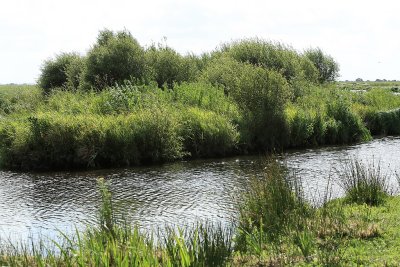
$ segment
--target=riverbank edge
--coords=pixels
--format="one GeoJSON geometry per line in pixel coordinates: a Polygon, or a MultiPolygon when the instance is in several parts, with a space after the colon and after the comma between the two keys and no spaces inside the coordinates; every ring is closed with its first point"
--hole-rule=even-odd
{"type": "MultiPolygon", "coordinates": [[[[337,266],[352,266],[357,265],[380,266],[396,266],[400,261],[400,225],[398,221],[400,214],[400,196],[389,196],[383,205],[377,206],[372,206],[347,203],[344,198],[336,199],[325,203],[336,215],[338,209],[343,212],[346,231],[342,233],[338,230],[325,225],[324,233],[317,239],[322,243],[328,241],[335,245],[327,251],[318,250],[319,243],[314,244],[312,251],[306,258],[301,249],[291,251],[292,255],[285,255],[285,251],[293,246],[283,239],[280,244],[283,254],[278,254],[266,243],[257,254],[236,252],[230,247],[223,247],[221,251],[214,251],[214,256],[222,257],[216,266],[321,266],[320,253],[328,253],[324,256],[337,266]]],[[[137,227],[130,225],[131,230],[127,230],[127,225],[121,226],[114,226],[111,221],[107,221],[107,217],[103,217],[99,229],[95,226],[81,234],[77,232],[75,237],[64,235],[66,246],[54,242],[56,248],[61,249],[63,253],[46,250],[46,246],[42,244],[9,244],[8,248],[0,247],[0,264],[7,266],[67,266],[90,266],[102,266],[101,261],[113,262],[112,266],[125,266],[123,259],[129,255],[129,260],[139,252],[141,258],[137,260],[138,265],[128,265],[132,266],[139,266],[145,262],[152,266],[192,266],[187,262],[183,261],[182,257],[188,253],[195,253],[191,249],[200,249],[192,247],[201,239],[205,237],[221,246],[228,246],[225,240],[216,241],[220,229],[214,232],[209,228],[201,226],[194,231],[190,232],[180,228],[178,232],[170,231],[167,240],[167,247],[152,246],[150,235],[140,234],[137,227]],[[135,242],[135,249],[129,248],[127,244],[122,242],[135,242]],[[171,253],[175,253],[176,259],[171,259],[171,253]],[[30,245],[37,249],[29,250],[30,245]],[[24,248],[22,252],[16,249],[24,248]],[[168,256],[168,260],[162,258],[168,256]],[[110,251],[115,254],[109,255],[110,251]]],[[[193,260],[194,254],[188,254],[187,257],[193,260]]],[[[323,211],[322,206],[318,211],[323,211]]],[[[214,266],[206,264],[204,266],[214,266]]]]}

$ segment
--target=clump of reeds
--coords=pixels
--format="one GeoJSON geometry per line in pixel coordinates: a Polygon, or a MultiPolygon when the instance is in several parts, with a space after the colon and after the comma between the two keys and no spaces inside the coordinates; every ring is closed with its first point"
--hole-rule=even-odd
{"type": "Polygon", "coordinates": [[[371,163],[367,164],[357,159],[351,159],[343,166],[343,170],[339,175],[338,180],[340,185],[344,191],[346,200],[352,203],[362,204],[364,203],[372,206],[376,206],[384,203],[387,196],[390,195],[389,181],[389,177],[382,172],[380,164],[371,163]]]}
{"type": "Polygon", "coordinates": [[[271,241],[278,240],[280,236],[297,227],[303,222],[299,219],[307,215],[309,207],[304,200],[302,193],[301,185],[297,178],[288,176],[287,172],[281,164],[274,158],[268,160],[264,176],[251,179],[248,191],[244,196],[243,202],[239,208],[240,214],[239,225],[239,233],[236,240],[237,249],[246,251],[253,232],[257,232],[261,236],[265,237],[265,241],[271,241]]]}

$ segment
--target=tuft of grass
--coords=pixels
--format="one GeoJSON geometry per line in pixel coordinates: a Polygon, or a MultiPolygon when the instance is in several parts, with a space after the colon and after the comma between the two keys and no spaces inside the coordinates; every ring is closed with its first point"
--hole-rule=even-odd
{"type": "Polygon", "coordinates": [[[296,228],[303,221],[298,218],[307,216],[309,207],[303,198],[302,193],[301,184],[296,177],[289,177],[284,168],[275,158],[268,159],[264,175],[259,178],[253,178],[250,182],[249,189],[244,195],[243,203],[239,207],[240,216],[238,224],[239,232],[236,239],[236,246],[238,250],[245,251],[249,249],[249,245],[253,245],[253,250],[258,251],[262,250],[263,244],[263,239],[271,241],[279,240],[281,236],[296,228]]]}
{"type": "Polygon", "coordinates": [[[343,171],[339,175],[339,184],[345,192],[345,198],[348,202],[360,204],[364,203],[368,205],[375,206],[383,204],[390,193],[390,190],[388,182],[388,175],[383,174],[379,162],[376,166],[375,163],[366,164],[356,159],[352,159],[343,166],[343,171]]]}

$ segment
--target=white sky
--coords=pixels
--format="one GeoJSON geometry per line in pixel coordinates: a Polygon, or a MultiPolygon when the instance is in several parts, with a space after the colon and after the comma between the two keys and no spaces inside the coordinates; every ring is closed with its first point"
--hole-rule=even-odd
{"type": "Polygon", "coordinates": [[[299,50],[310,47],[319,47],[336,59],[340,65],[341,71],[340,80],[353,80],[359,77],[365,80],[386,79],[400,79],[400,5],[394,0],[367,1],[351,0],[333,0],[329,1],[317,0],[263,0],[236,1],[232,0],[201,0],[197,1],[181,0],[144,0],[140,1],[118,0],[71,0],[67,1],[49,0],[0,0],[0,83],[34,83],[39,75],[42,61],[59,53],[76,51],[84,54],[95,41],[99,30],[106,28],[113,30],[121,30],[125,28],[144,46],[161,41],[165,35],[167,44],[182,53],[190,52],[199,53],[212,50],[223,42],[249,37],[258,37],[286,43],[299,50]]]}

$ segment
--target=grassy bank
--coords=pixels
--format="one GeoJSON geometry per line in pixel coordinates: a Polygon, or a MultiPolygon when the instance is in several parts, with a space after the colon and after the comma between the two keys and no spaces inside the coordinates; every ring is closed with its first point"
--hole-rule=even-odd
{"type": "Polygon", "coordinates": [[[397,266],[400,260],[400,240],[398,218],[400,214],[400,198],[388,195],[387,181],[377,167],[353,161],[344,169],[340,179],[347,195],[342,199],[330,200],[326,196],[326,201],[319,207],[315,207],[304,200],[298,178],[287,173],[286,169],[273,159],[267,163],[264,176],[253,180],[238,207],[240,215],[235,224],[235,230],[205,224],[185,229],[168,229],[155,240],[151,234],[141,232],[137,226],[123,223],[115,218],[112,197],[105,182],[100,179],[99,188],[102,199],[102,205],[99,211],[98,224],[90,226],[86,231],[70,236],[62,235],[63,241],[46,241],[36,244],[12,244],[2,243],[0,251],[0,264],[8,266],[358,266],[397,266]],[[370,199],[379,199],[376,203],[370,199]]]}
{"type": "Polygon", "coordinates": [[[280,114],[270,115],[246,110],[235,98],[224,93],[224,88],[214,86],[205,82],[177,84],[172,90],[161,90],[155,85],[140,86],[129,84],[111,87],[100,92],[84,92],[54,91],[51,96],[43,96],[37,87],[0,86],[0,163],[3,168],[28,170],[35,169],[39,170],[128,166],[169,161],[185,158],[208,157],[216,157],[294,147],[305,147],[330,144],[346,144],[370,139],[372,135],[393,134],[400,134],[400,113],[396,107],[400,107],[400,98],[385,89],[373,89],[361,94],[338,88],[334,85],[312,88],[294,101],[289,102],[282,106],[280,114]]]}

